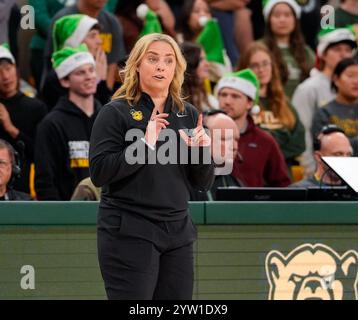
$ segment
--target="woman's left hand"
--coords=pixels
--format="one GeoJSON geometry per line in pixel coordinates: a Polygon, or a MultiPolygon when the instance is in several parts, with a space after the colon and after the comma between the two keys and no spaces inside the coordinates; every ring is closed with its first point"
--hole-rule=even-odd
{"type": "Polygon", "coordinates": [[[197,127],[193,130],[192,137],[189,137],[186,132],[182,129],[179,130],[179,133],[182,138],[188,146],[193,147],[207,147],[211,145],[211,138],[207,135],[202,123],[203,121],[203,117],[201,113],[198,118],[197,127]]]}

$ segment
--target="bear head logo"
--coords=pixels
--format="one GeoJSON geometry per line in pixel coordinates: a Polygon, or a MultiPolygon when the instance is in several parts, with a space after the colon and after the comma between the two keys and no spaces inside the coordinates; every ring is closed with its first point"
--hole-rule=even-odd
{"type": "Polygon", "coordinates": [[[358,300],[357,284],[358,280],[358,253],[354,250],[350,250],[346,252],[341,256],[331,248],[323,244],[303,244],[293,250],[286,256],[275,249],[267,254],[265,264],[266,274],[270,285],[269,300],[310,300],[308,299],[332,300],[353,299],[358,300]]]}

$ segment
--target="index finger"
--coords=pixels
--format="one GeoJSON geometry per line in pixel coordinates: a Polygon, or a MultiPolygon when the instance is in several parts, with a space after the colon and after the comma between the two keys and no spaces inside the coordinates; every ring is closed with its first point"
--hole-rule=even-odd
{"type": "Polygon", "coordinates": [[[156,115],[159,113],[158,110],[159,109],[153,108],[152,115],[151,113],[150,119],[151,119],[156,115]]]}
{"type": "Polygon", "coordinates": [[[197,123],[197,127],[202,127],[203,125],[203,117],[202,113],[200,113],[198,119],[197,123]]]}

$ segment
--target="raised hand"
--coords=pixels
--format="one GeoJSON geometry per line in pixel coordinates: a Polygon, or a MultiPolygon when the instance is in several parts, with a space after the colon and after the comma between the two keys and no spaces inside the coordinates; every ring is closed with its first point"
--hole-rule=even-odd
{"type": "Polygon", "coordinates": [[[161,130],[166,128],[169,124],[169,122],[165,119],[170,115],[167,113],[158,113],[156,108],[154,108],[149,122],[146,129],[145,138],[146,141],[149,145],[154,147],[158,139],[161,130]]]}
{"type": "Polygon", "coordinates": [[[97,79],[100,80],[106,80],[107,78],[108,67],[107,60],[105,53],[102,48],[99,48],[96,52],[95,56],[96,66],[97,79]]]}
{"type": "Polygon", "coordinates": [[[211,145],[211,138],[207,135],[203,126],[203,117],[201,113],[198,118],[197,126],[196,127],[193,131],[191,137],[188,136],[186,132],[182,129],[179,130],[179,133],[182,138],[188,146],[193,147],[207,147],[211,145]]]}

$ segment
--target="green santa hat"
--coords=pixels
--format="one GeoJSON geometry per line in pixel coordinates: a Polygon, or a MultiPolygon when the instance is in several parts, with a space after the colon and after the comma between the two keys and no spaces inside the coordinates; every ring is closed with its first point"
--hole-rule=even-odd
{"type": "Polygon", "coordinates": [[[15,64],[15,59],[10,50],[8,43],[4,43],[0,45],[0,59],[5,59],[9,60],[12,64],[15,64]]]}
{"type": "Polygon", "coordinates": [[[222,37],[221,31],[217,20],[213,19],[209,19],[205,16],[199,17],[199,23],[204,27],[197,39],[197,41],[204,49],[206,55],[206,59],[209,61],[218,63],[223,65],[225,64],[224,55],[224,43],[222,37]]]}
{"type": "Polygon", "coordinates": [[[64,78],[77,68],[85,64],[89,63],[95,65],[94,59],[91,53],[89,53],[87,46],[83,44],[76,48],[66,47],[53,53],[52,56],[52,64],[55,71],[59,79],[64,78]]]}
{"type": "Polygon", "coordinates": [[[215,95],[218,96],[219,92],[224,88],[230,88],[241,92],[250,98],[254,102],[254,106],[251,108],[250,113],[252,114],[256,114],[260,111],[260,107],[257,105],[259,101],[259,92],[260,84],[258,79],[255,73],[250,69],[244,69],[237,72],[229,73],[222,77],[215,88],[215,95]]]}
{"type": "Polygon", "coordinates": [[[148,34],[155,33],[162,33],[162,28],[157,15],[154,11],[150,10],[148,6],[146,4],[142,4],[137,7],[136,11],[137,15],[140,19],[144,21],[144,25],[140,33],[139,37],[141,37],[148,34]]]}
{"type": "Polygon", "coordinates": [[[60,50],[64,47],[78,47],[83,41],[89,32],[94,26],[98,24],[98,20],[83,14],[74,14],[70,15],[67,15],[57,20],[54,25],[53,30],[53,41],[54,51],[60,50]]]}
{"type": "Polygon", "coordinates": [[[297,19],[299,19],[301,15],[301,8],[299,4],[294,0],[263,0],[263,14],[266,21],[267,21],[274,6],[280,3],[285,3],[290,6],[293,10],[295,14],[297,19]]]}
{"type": "Polygon", "coordinates": [[[318,36],[317,55],[321,58],[326,49],[330,46],[336,44],[343,42],[349,44],[353,49],[357,47],[357,43],[356,40],[355,35],[352,29],[347,27],[348,28],[329,28],[323,29],[319,32],[318,36]]]}

